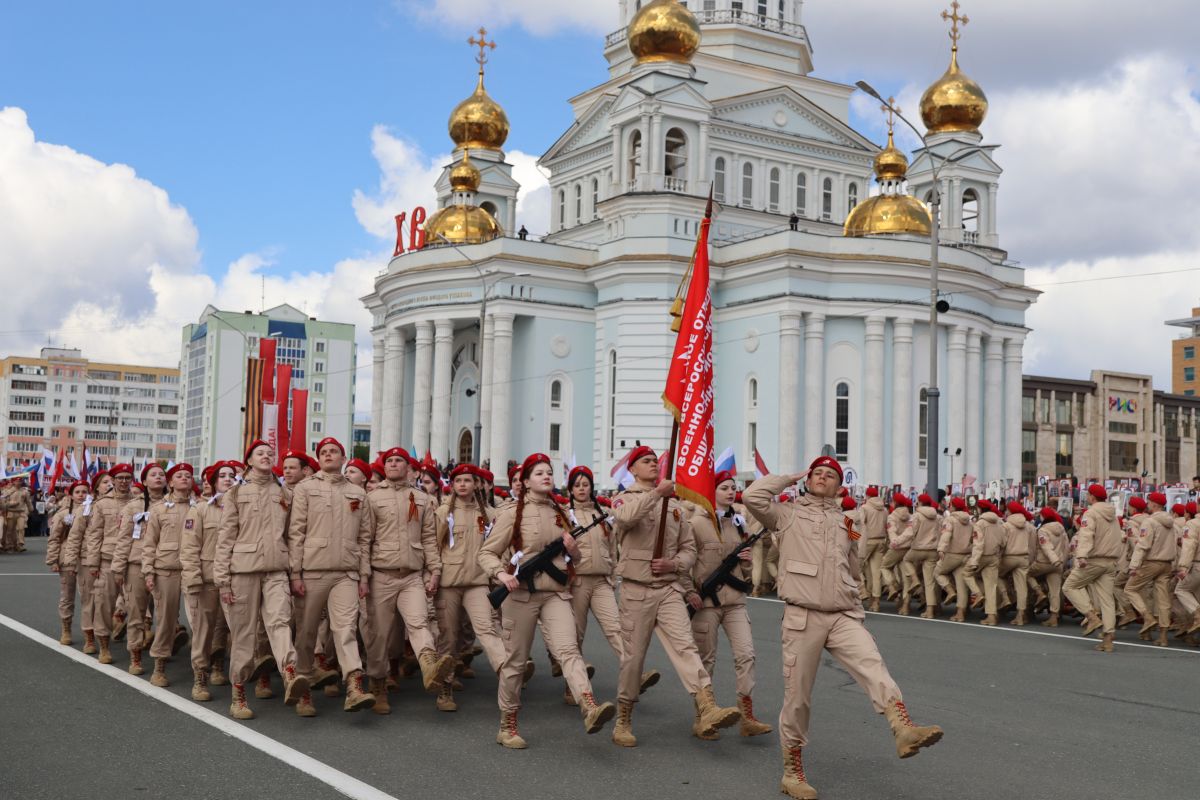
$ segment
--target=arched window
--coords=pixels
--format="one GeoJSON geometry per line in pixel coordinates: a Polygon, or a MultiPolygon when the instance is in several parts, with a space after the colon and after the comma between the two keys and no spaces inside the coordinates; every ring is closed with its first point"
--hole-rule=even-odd
{"type": "Polygon", "coordinates": [[[858,203],[858,187],[857,183],[853,182],[849,184],[848,191],[848,204],[847,213],[853,210],[858,203]]]}
{"type": "Polygon", "coordinates": [[[841,382],[836,385],[835,394],[835,451],[838,461],[846,461],[849,457],[850,403],[850,387],[846,382],[841,382]]]}
{"type": "Polygon", "coordinates": [[[592,180],[592,218],[597,220],[598,216],[599,190],[599,183],[598,179],[594,178],[592,180]]]}
{"type": "Polygon", "coordinates": [[[628,180],[631,182],[635,181],[641,168],[642,156],[642,136],[640,130],[634,130],[631,136],[630,140],[628,162],[628,180]]]}
{"type": "Polygon", "coordinates": [[[801,172],[796,175],[795,206],[795,213],[798,215],[804,215],[806,210],[807,190],[807,177],[805,173],[801,172]]]}
{"type": "Polygon", "coordinates": [[[494,217],[496,216],[497,210],[495,204],[489,201],[486,201],[482,203],[481,202],[480,207],[494,217]]]}
{"type": "Polygon", "coordinates": [[[616,440],[615,425],[617,387],[617,357],[615,350],[608,353],[608,456],[610,460],[615,457],[616,440]]]}
{"type": "Polygon", "coordinates": [[[828,221],[832,221],[833,195],[833,184],[831,178],[824,178],[822,186],[822,220],[828,221]]]}
{"type": "Polygon", "coordinates": [[[928,396],[927,389],[923,387],[919,390],[918,403],[918,459],[920,467],[926,467],[928,456],[928,396]]]}
{"type": "Polygon", "coordinates": [[[666,133],[664,168],[666,177],[682,181],[687,181],[687,140],[683,131],[678,128],[672,128],[666,133]]]}
{"type": "Polygon", "coordinates": [[[718,156],[715,160],[713,173],[714,177],[713,184],[713,188],[714,198],[717,202],[724,203],[726,199],[726,158],[718,156]]]}
{"type": "Polygon", "coordinates": [[[758,383],[756,378],[751,378],[748,383],[748,407],[753,409],[758,407],[758,383]]]}
{"type": "Polygon", "coordinates": [[[978,232],[979,228],[979,197],[977,193],[974,189],[968,189],[963,193],[962,200],[962,229],[971,232],[978,232]]]}
{"type": "Polygon", "coordinates": [[[742,169],[742,180],[741,205],[745,207],[752,207],[753,203],[753,165],[749,162],[744,162],[742,169]]]}
{"type": "Polygon", "coordinates": [[[550,391],[550,407],[553,409],[561,408],[562,404],[562,383],[558,379],[551,382],[550,391]]]}
{"type": "Polygon", "coordinates": [[[578,223],[582,222],[582,185],[577,183],[575,186],[575,222],[578,223]]]}
{"type": "Polygon", "coordinates": [[[773,213],[778,213],[779,209],[780,195],[780,170],[776,167],[772,167],[769,173],[769,181],[768,210],[773,213]]]}
{"type": "Polygon", "coordinates": [[[559,227],[560,230],[565,229],[566,225],[566,195],[565,190],[560,189],[558,193],[558,205],[559,227]]]}

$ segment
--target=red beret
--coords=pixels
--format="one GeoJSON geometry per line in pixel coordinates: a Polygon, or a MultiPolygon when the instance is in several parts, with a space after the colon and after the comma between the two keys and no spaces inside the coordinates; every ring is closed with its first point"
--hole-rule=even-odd
{"type": "Polygon", "coordinates": [[[726,469],[715,474],[714,479],[714,487],[719,485],[724,482],[734,480],[734,474],[726,469]]]}
{"type": "Polygon", "coordinates": [[[115,477],[116,475],[128,473],[131,477],[133,474],[133,468],[132,464],[120,463],[115,465],[108,470],[109,474],[115,477]]]}
{"type": "Polygon", "coordinates": [[[1053,508],[1048,507],[1044,507],[1039,510],[1039,514],[1044,521],[1055,521],[1059,516],[1053,508]]]}
{"type": "Polygon", "coordinates": [[[926,493],[923,493],[918,496],[917,500],[918,504],[926,506],[933,506],[934,502],[932,497],[926,493]]]}
{"type": "Polygon", "coordinates": [[[245,471],[246,465],[242,462],[235,460],[230,459],[225,461],[224,464],[231,467],[236,471],[238,470],[245,471]]]}
{"type": "Polygon", "coordinates": [[[1022,509],[1022,514],[1027,521],[1033,521],[1034,515],[1026,509],[1022,509]]]}
{"type": "Polygon", "coordinates": [[[295,459],[300,462],[301,466],[307,463],[308,455],[301,451],[289,450],[284,454],[282,461],[286,461],[288,459],[295,459]]]}
{"type": "Polygon", "coordinates": [[[370,465],[374,473],[381,479],[386,479],[385,468],[382,462],[377,460],[370,465]]]}
{"type": "Polygon", "coordinates": [[[154,467],[162,468],[160,464],[156,461],[151,461],[143,466],[139,478],[142,484],[146,482],[149,471],[154,467]]]}
{"type": "Polygon", "coordinates": [[[1107,493],[1104,487],[1099,484],[1093,484],[1087,488],[1088,494],[1100,501],[1104,501],[1107,500],[1107,493]]]}
{"type": "Polygon", "coordinates": [[[433,478],[436,482],[441,483],[442,475],[436,466],[429,464],[422,464],[420,467],[421,472],[428,475],[433,478]]]}
{"type": "Polygon", "coordinates": [[[627,462],[627,466],[631,466],[641,458],[647,456],[656,456],[655,451],[648,446],[640,445],[633,448],[630,452],[629,457],[627,462]]]}
{"type": "Polygon", "coordinates": [[[908,496],[900,493],[898,493],[893,496],[893,505],[902,505],[910,509],[912,508],[912,501],[908,496]]]}
{"type": "Polygon", "coordinates": [[[1191,501],[1186,504],[1186,510],[1188,514],[1195,515],[1200,512],[1200,510],[1196,501],[1191,501]]]}
{"type": "Polygon", "coordinates": [[[604,496],[599,496],[596,498],[598,504],[607,507],[612,507],[612,501],[610,497],[604,496]]]}
{"type": "Polygon", "coordinates": [[[836,459],[828,456],[820,456],[811,463],[809,469],[809,473],[819,467],[827,467],[835,471],[839,478],[839,483],[843,478],[843,471],[836,459]]]}
{"type": "Polygon", "coordinates": [[[495,496],[502,499],[506,499],[510,497],[509,492],[503,488],[497,487],[494,491],[495,496]]]}
{"type": "Polygon", "coordinates": [[[478,477],[478,473],[474,466],[470,464],[463,463],[456,466],[449,474],[449,478],[452,480],[461,475],[469,475],[473,477],[478,477]]]}
{"type": "Polygon", "coordinates": [[[572,486],[577,475],[584,475],[594,487],[595,482],[593,473],[587,466],[579,465],[570,470],[568,476],[567,485],[572,486]]]}
{"type": "Polygon", "coordinates": [[[560,505],[567,505],[569,501],[567,497],[561,494],[553,493],[552,496],[553,500],[560,505]]]}
{"type": "Polygon", "coordinates": [[[177,472],[184,471],[194,475],[193,466],[185,462],[181,462],[174,465],[166,471],[167,480],[170,481],[177,472]]]}
{"type": "Polygon", "coordinates": [[[865,496],[869,498],[874,497],[878,497],[879,493],[878,489],[874,486],[870,486],[866,491],[866,495],[865,496]]]}
{"type": "Polygon", "coordinates": [[[841,505],[842,509],[846,511],[853,510],[857,507],[857,504],[853,498],[849,496],[847,496],[842,499],[841,505]]]}
{"type": "Polygon", "coordinates": [[[365,477],[369,478],[371,471],[371,465],[364,460],[357,458],[352,458],[347,462],[346,467],[348,468],[353,467],[359,470],[365,477]]]}
{"type": "Polygon", "coordinates": [[[476,475],[487,483],[494,484],[495,480],[494,475],[491,471],[478,466],[475,471],[476,475]]]}
{"type": "Polygon", "coordinates": [[[272,474],[277,478],[284,478],[282,467],[275,465],[271,467],[272,474]]]}
{"type": "Polygon", "coordinates": [[[520,465],[514,465],[508,468],[507,473],[509,484],[511,486],[515,484],[520,473],[521,468],[520,465]]]}
{"type": "Polygon", "coordinates": [[[90,490],[91,486],[85,481],[81,480],[74,480],[70,485],[67,491],[68,494],[72,493],[75,488],[82,486],[90,490]]]}
{"type": "Polygon", "coordinates": [[[102,470],[92,477],[91,482],[91,487],[93,492],[97,491],[98,484],[102,477],[108,476],[110,474],[108,472],[102,470]]]}
{"type": "Polygon", "coordinates": [[[335,445],[340,451],[343,456],[345,455],[345,448],[335,437],[326,437],[317,444],[316,451],[318,455],[323,447],[329,444],[335,445]]]}
{"type": "Polygon", "coordinates": [[[1153,492],[1147,495],[1147,500],[1148,502],[1157,504],[1165,508],[1167,504],[1167,499],[1164,493],[1158,492],[1153,492]]]}
{"type": "Polygon", "coordinates": [[[258,447],[263,446],[271,447],[270,443],[262,439],[256,439],[250,443],[244,452],[244,461],[248,463],[250,460],[251,453],[258,447]]]}
{"type": "Polygon", "coordinates": [[[145,491],[146,487],[141,482],[135,481],[131,485],[131,489],[135,489],[141,491],[145,491]]]}
{"type": "Polygon", "coordinates": [[[1025,510],[1023,505],[1016,501],[1010,501],[1007,505],[1007,511],[1012,514],[1023,514],[1025,510]]]}
{"type": "Polygon", "coordinates": [[[548,455],[541,453],[534,453],[527,457],[521,466],[520,472],[520,476],[522,480],[526,479],[534,468],[539,464],[543,463],[549,465],[552,463],[548,455]]]}
{"type": "Polygon", "coordinates": [[[1128,502],[1128,506],[1138,512],[1144,512],[1147,507],[1146,501],[1140,497],[1131,497],[1128,502]]]}
{"type": "Polygon", "coordinates": [[[420,461],[414,457],[409,454],[408,461],[409,465],[412,470],[416,471],[420,471],[421,467],[420,461]]]}
{"type": "Polygon", "coordinates": [[[236,472],[238,462],[232,461],[218,461],[204,470],[203,474],[204,480],[215,488],[215,482],[223,468],[229,468],[236,472]]]}
{"type": "Polygon", "coordinates": [[[1187,514],[1186,506],[1181,503],[1175,503],[1171,508],[1171,513],[1176,516],[1180,516],[1181,517],[1187,514]]]}
{"type": "Polygon", "coordinates": [[[982,512],[995,512],[996,509],[990,501],[985,499],[982,499],[977,502],[977,508],[982,512]]]}
{"type": "Polygon", "coordinates": [[[401,458],[407,462],[411,463],[411,458],[409,454],[404,448],[398,447],[393,447],[378,453],[378,458],[380,462],[385,462],[388,458],[395,457],[401,458]]]}
{"type": "Polygon", "coordinates": [[[958,511],[967,511],[968,507],[964,498],[956,496],[951,499],[951,504],[954,509],[958,511]]]}

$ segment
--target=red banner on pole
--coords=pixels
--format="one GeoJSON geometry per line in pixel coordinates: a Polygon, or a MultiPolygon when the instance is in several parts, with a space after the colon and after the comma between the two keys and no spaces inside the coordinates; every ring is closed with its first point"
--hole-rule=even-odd
{"type": "Polygon", "coordinates": [[[262,338],[259,342],[259,355],[264,364],[261,403],[276,403],[275,378],[276,354],[276,340],[272,338],[262,338]]]}
{"type": "Polygon", "coordinates": [[[276,376],[277,398],[279,408],[277,422],[278,431],[276,439],[279,444],[277,448],[277,463],[282,466],[283,456],[290,444],[289,407],[292,366],[285,364],[276,364],[276,376]]]}
{"type": "Polygon", "coordinates": [[[300,452],[307,452],[307,426],[308,390],[293,389],[291,393],[292,421],[290,432],[290,449],[300,452]]]}
{"type": "Polygon", "coordinates": [[[715,503],[713,448],[713,379],[712,308],[709,273],[708,238],[713,201],[710,197],[704,218],[701,222],[692,272],[663,397],[664,403],[678,423],[679,431],[674,453],[674,469],[677,494],[713,512],[715,503]]]}

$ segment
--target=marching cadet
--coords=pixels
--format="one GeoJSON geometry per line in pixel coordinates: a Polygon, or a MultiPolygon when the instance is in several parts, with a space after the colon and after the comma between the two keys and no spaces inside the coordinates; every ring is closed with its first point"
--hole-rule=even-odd
{"type": "MultiPolygon", "coordinates": [[[[497,630],[492,607],[487,598],[490,577],[478,558],[481,546],[491,533],[496,512],[481,501],[475,478],[466,464],[454,469],[450,497],[445,504],[438,505],[440,498],[426,494],[427,501],[435,506],[436,543],[442,571],[434,602],[437,625],[437,651],[440,656],[451,658],[456,665],[463,661],[461,633],[465,614],[494,672],[500,673],[507,657],[505,644],[497,630]]],[[[453,694],[453,680],[448,678],[439,689],[437,709],[451,713],[457,709],[453,694]]]]}
{"type": "Polygon", "coordinates": [[[72,623],[75,609],[76,587],[76,569],[68,563],[65,543],[74,521],[75,514],[79,512],[89,494],[89,486],[85,481],[76,480],[69,488],[67,502],[60,504],[51,521],[47,548],[46,561],[52,572],[58,573],[60,577],[60,597],[58,606],[62,629],[59,643],[65,645],[72,645],[72,623]]]}
{"type": "Polygon", "coordinates": [[[1129,566],[1129,579],[1125,589],[1126,596],[1145,621],[1140,634],[1145,635],[1158,628],[1159,636],[1155,644],[1161,647],[1167,647],[1170,626],[1171,599],[1170,582],[1178,552],[1174,517],[1166,510],[1167,498],[1162,492],[1153,492],[1148,495],[1148,518],[1142,521],[1129,566]],[[1148,589],[1153,585],[1155,611],[1151,612],[1141,591],[1148,589]]]}
{"type": "MultiPolygon", "coordinates": [[[[193,528],[196,521],[188,517],[193,503],[193,471],[190,464],[178,463],[166,472],[169,493],[161,503],[152,506],[142,542],[141,555],[141,572],[146,588],[154,598],[156,623],[149,654],[156,660],[150,683],[164,688],[169,685],[165,672],[166,663],[173,652],[179,617],[182,567],[180,553],[183,532],[190,522],[193,528]]],[[[207,672],[202,676],[197,672],[192,694],[196,700],[198,689],[207,692],[207,672]]]]}
{"type": "Polygon", "coordinates": [[[305,453],[297,451],[288,451],[282,461],[283,479],[289,489],[293,489],[302,480],[306,478],[307,457],[305,453]]]}
{"type": "Polygon", "coordinates": [[[441,472],[433,464],[422,464],[418,475],[419,487],[430,497],[434,499],[435,503],[440,504],[443,496],[441,489],[441,472]]]}
{"type": "Polygon", "coordinates": [[[221,665],[213,663],[212,656],[214,639],[222,613],[218,588],[215,581],[214,568],[216,548],[223,511],[223,499],[235,482],[234,466],[219,461],[208,473],[206,481],[211,490],[211,497],[192,506],[185,521],[180,551],[180,561],[182,568],[182,583],[185,595],[185,610],[192,633],[191,661],[195,678],[191,698],[199,702],[211,701],[211,694],[207,688],[213,674],[221,665]]]}
{"type": "MultiPolygon", "coordinates": [[[[126,646],[130,656],[129,674],[143,675],[142,655],[147,641],[147,618],[150,596],[142,571],[143,536],[151,507],[166,497],[167,472],[156,462],[150,462],[143,468],[140,476],[144,489],[141,497],[131,499],[121,511],[121,533],[114,551],[112,566],[118,585],[123,587],[126,600],[126,646]]],[[[173,642],[173,653],[177,648],[173,642]]],[[[175,634],[179,637],[187,634],[175,634]]]]}
{"type": "Polygon", "coordinates": [[[818,792],[807,782],[801,751],[807,745],[812,690],[823,651],[828,650],[868,694],[876,712],[886,715],[895,738],[898,757],[907,758],[942,739],[943,732],[938,726],[915,726],[909,717],[900,690],[888,672],[874,640],[863,625],[865,615],[857,588],[857,551],[853,528],[847,525],[835,499],[844,474],[836,459],[822,456],[813,461],[807,472],[794,475],[767,475],[753,483],[742,495],[749,511],[763,525],[779,532],[780,561],[779,596],[786,603],[782,627],[784,698],[779,724],[784,763],[781,791],[792,798],[815,800],[818,792]],[[789,485],[805,480],[806,493],[789,504],[773,502],[773,497],[789,485]]]}
{"type": "Polygon", "coordinates": [[[971,554],[967,562],[966,583],[976,598],[971,607],[977,607],[982,601],[985,611],[985,617],[981,624],[993,626],[998,624],[998,568],[1000,556],[1005,539],[1005,529],[991,501],[979,500],[978,507],[982,512],[976,522],[972,538],[971,554]],[[981,573],[983,580],[982,593],[974,576],[981,573]]]}
{"type": "Polygon", "coordinates": [[[75,571],[82,610],[81,625],[85,640],[82,650],[85,654],[95,654],[97,650],[93,624],[95,613],[95,585],[99,567],[89,565],[85,547],[86,531],[89,526],[96,499],[112,492],[114,484],[107,471],[100,471],[91,480],[92,493],[85,499],[81,508],[74,516],[65,547],[64,564],[75,571]]]}
{"type": "Polygon", "coordinates": [[[692,726],[708,735],[738,722],[741,715],[737,709],[717,707],[709,675],[699,656],[686,611],[680,575],[690,572],[698,555],[690,525],[678,500],[674,498],[674,481],[658,481],[658,457],[650,447],[638,446],[631,451],[627,466],[636,483],[613,500],[619,556],[617,573],[623,579],[619,600],[623,645],[618,691],[619,715],[611,738],[618,746],[633,747],[638,743],[631,726],[633,708],[641,691],[644,663],[651,636],[656,633],[685,688],[692,697],[700,715],[700,726],[692,726]]]}
{"type": "Polygon", "coordinates": [[[1004,523],[1005,540],[1001,548],[1002,552],[997,571],[997,578],[1000,583],[999,589],[1007,604],[1007,592],[1003,587],[1003,582],[1011,575],[1016,596],[1017,613],[1012,623],[1015,626],[1025,626],[1029,621],[1028,598],[1028,578],[1033,556],[1037,548],[1036,530],[1028,522],[1024,506],[1016,501],[1009,501],[1007,508],[1008,513],[1004,523]]]}
{"type": "MultiPolygon", "coordinates": [[[[940,536],[940,516],[934,500],[929,494],[921,494],[918,498],[918,506],[912,520],[912,535],[911,546],[903,558],[901,568],[906,576],[906,583],[911,587],[921,584],[924,588],[925,609],[920,616],[924,618],[936,618],[938,609],[937,586],[935,575],[937,560],[937,547],[940,536]]],[[[910,588],[902,598],[900,606],[902,614],[908,614],[910,598],[913,589],[910,588]]]]}
{"type": "Polygon", "coordinates": [[[1130,497],[1126,504],[1127,509],[1135,512],[1127,515],[1119,521],[1123,533],[1122,544],[1122,551],[1117,563],[1113,589],[1115,604],[1118,614],[1117,627],[1122,628],[1138,619],[1138,613],[1124,591],[1129,579],[1129,565],[1142,523],[1148,518],[1146,501],[1140,497],[1130,497]]]}
{"type": "Polygon", "coordinates": [[[1175,591],[1176,598],[1187,613],[1191,615],[1190,620],[1184,623],[1184,633],[1190,635],[1200,630],[1200,519],[1197,519],[1197,502],[1188,502],[1185,508],[1188,518],[1184,525],[1176,571],[1177,585],[1175,591]]]}
{"type": "Polygon", "coordinates": [[[113,491],[96,499],[90,516],[84,542],[84,565],[88,567],[95,578],[94,593],[94,609],[92,627],[99,643],[99,663],[112,664],[109,640],[115,606],[120,589],[112,568],[112,561],[120,535],[122,510],[131,498],[130,492],[133,476],[132,464],[117,464],[108,471],[114,485],[113,491]]]}
{"type": "Polygon", "coordinates": [[[902,601],[898,601],[898,613],[906,616],[909,612],[908,601],[910,597],[911,587],[910,576],[902,573],[901,580],[897,580],[896,569],[905,556],[911,543],[913,534],[911,514],[912,510],[912,501],[905,495],[898,493],[893,498],[894,509],[887,518],[886,529],[888,541],[888,549],[881,564],[881,575],[890,597],[902,596],[902,601]]]}
{"type": "Polygon", "coordinates": [[[938,558],[934,581],[945,591],[947,604],[952,601],[956,603],[956,610],[951,620],[957,622],[965,622],[970,599],[967,583],[967,563],[972,551],[973,520],[964,499],[958,496],[951,498],[951,511],[945,518],[937,547],[938,558]]]}
{"type": "Polygon", "coordinates": [[[556,558],[556,566],[568,575],[568,585],[560,585],[546,572],[534,577],[534,591],[522,588],[516,575],[523,561],[533,557],[559,538],[573,562],[581,555],[565,513],[551,496],[554,488],[553,471],[549,457],[539,453],[527,457],[519,474],[524,487],[517,504],[499,513],[494,528],[478,550],[478,565],[510,591],[502,622],[507,655],[499,675],[498,700],[502,720],[496,741],[507,748],[522,749],[528,746],[518,731],[517,719],[523,682],[535,629],[540,626],[551,655],[558,661],[576,699],[588,734],[597,733],[615,714],[613,703],[597,703],[577,643],[577,629],[570,603],[570,583],[574,571],[563,557],[556,558]]]}
{"type": "Polygon", "coordinates": [[[352,458],[346,462],[344,473],[346,479],[354,485],[365,489],[372,470],[369,464],[364,460],[357,458],[352,458]]]}
{"type": "Polygon", "coordinates": [[[345,457],[344,446],[334,438],[328,436],[318,444],[317,458],[322,470],[297,486],[294,493],[288,534],[292,593],[297,598],[297,668],[300,673],[312,675],[317,635],[322,611],[326,611],[342,675],[346,683],[345,711],[356,711],[374,706],[375,697],[365,690],[357,638],[358,599],[369,595],[371,511],[365,507],[366,494],[363,489],[350,483],[341,472],[345,457]]]}
{"type": "Polygon", "coordinates": [[[1116,521],[1115,507],[1107,501],[1107,493],[1103,486],[1093,483],[1086,492],[1094,500],[1083,513],[1081,524],[1075,540],[1074,566],[1064,582],[1063,591],[1074,607],[1085,615],[1084,636],[1103,626],[1102,640],[1095,650],[1112,653],[1116,621],[1113,594],[1113,580],[1116,570],[1116,563],[1122,549],[1122,532],[1116,521]],[[1101,613],[1097,616],[1087,589],[1094,585],[1101,613]]]}
{"type": "Polygon", "coordinates": [[[865,573],[870,599],[869,611],[879,612],[882,589],[882,564],[888,549],[887,531],[888,511],[875,486],[866,489],[866,499],[861,508],[860,515],[860,529],[863,539],[861,559],[866,566],[865,573]]]}
{"type": "Polygon", "coordinates": [[[374,711],[379,714],[390,714],[386,685],[388,670],[389,641],[398,616],[402,620],[421,669],[424,687],[427,692],[439,692],[453,669],[454,661],[449,655],[436,656],[434,637],[429,627],[427,598],[438,592],[442,567],[437,545],[435,509],[431,499],[408,485],[408,461],[404,449],[392,448],[382,454],[386,479],[367,495],[371,531],[368,545],[371,569],[368,602],[368,624],[364,633],[371,693],[375,698],[374,711]]]}
{"type": "MultiPolygon", "coordinates": [[[[681,574],[680,581],[685,590],[685,600],[695,612],[692,618],[692,630],[701,659],[710,678],[714,673],[717,651],[718,627],[724,630],[733,654],[738,706],[741,713],[740,734],[747,737],[769,733],[773,729],[754,717],[752,695],[755,682],[755,655],[750,620],[746,609],[744,593],[726,583],[718,588],[716,604],[711,597],[701,597],[697,589],[721,564],[728,555],[743,544],[749,536],[746,517],[732,506],[737,491],[732,474],[728,470],[715,474],[715,518],[702,509],[690,519],[698,553],[696,562],[692,569],[681,574]]],[[[700,739],[714,740],[720,737],[717,731],[703,729],[698,707],[692,732],[700,739]]],[[[737,577],[744,580],[749,577],[750,550],[744,549],[737,554],[742,563],[737,577]]]]}
{"type": "Polygon", "coordinates": [[[273,447],[261,440],[255,440],[247,450],[245,460],[248,467],[244,481],[230,488],[224,498],[213,572],[230,630],[230,675],[232,679],[231,717],[244,720],[255,718],[246,701],[245,686],[273,665],[283,665],[286,705],[297,706],[304,700],[312,707],[307,676],[297,673],[291,626],[292,605],[287,572],[289,564],[287,525],[291,497],[289,490],[278,483],[271,470],[275,457],[273,447]],[[255,658],[256,635],[260,620],[264,624],[272,655],[255,658]]]}
{"type": "Polygon", "coordinates": [[[3,525],[3,552],[26,552],[25,538],[29,515],[34,511],[31,494],[22,475],[12,481],[3,495],[4,516],[3,525]]]}
{"type": "Polygon", "coordinates": [[[1047,507],[1040,510],[1039,515],[1044,522],[1037,530],[1038,549],[1036,559],[1029,572],[1030,584],[1037,587],[1037,579],[1045,579],[1050,615],[1041,625],[1048,627],[1058,627],[1061,609],[1063,569],[1068,553],[1068,543],[1061,517],[1054,509],[1047,507]]]}

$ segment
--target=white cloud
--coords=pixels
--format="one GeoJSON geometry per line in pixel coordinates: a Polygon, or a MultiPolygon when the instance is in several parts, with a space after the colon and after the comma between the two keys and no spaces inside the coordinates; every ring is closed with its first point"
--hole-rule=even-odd
{"type": "Polygon", "coordinates": [[[545,35],[566,29],[577,29],[603,34],[610,32],[618,26],[618,0],[573,0],[566,2],[559,0],[451,0],[436,0],[432,5],[426,0],[398,0],[398,6],[406,13],[414,13],[427,21],[435,22],[440,26],[478,26],[482,20],[489,30],[516,25],[536,35],[545,35]]]}
{"type": "Polygon", "coordinates": [[[515,150],[508,154],[508,160],[513,166],[513,177],[521,185],[517,199],[517,227],[525,225],[531,234],[540,235],[549,232],[550,220],[550,193],[549,182],[545,174],[535,165],[539,157],[515,150]]]}

